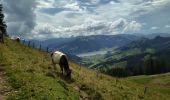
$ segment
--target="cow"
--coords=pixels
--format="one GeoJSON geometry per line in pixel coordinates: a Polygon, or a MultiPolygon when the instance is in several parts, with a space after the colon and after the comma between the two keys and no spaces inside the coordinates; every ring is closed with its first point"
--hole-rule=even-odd
{"type": "Polygon", "coordinates": [[[20,42],[21,37],[20,39],[20,37],[16,37],[15,40],[18,42],[20,42]]]}
{"type": "Polygon", "coordinates": [[[21,38],[18,36],[16,37],[11,37],[11,39],[15,41],[20,42],[21,38]]]}
{"type": "Polygon", "coordinates": [[[59,51],[54,51],[56,52],[51,53],[51,57],[53,66],[56,67],[56,64],[60,64],[58,65],[60,66],[62,75],[65,75],[67,77],[71,77],[71,69],[69,67],[68,59],[66,55],[66,54],[63,53],[59,51]]]}

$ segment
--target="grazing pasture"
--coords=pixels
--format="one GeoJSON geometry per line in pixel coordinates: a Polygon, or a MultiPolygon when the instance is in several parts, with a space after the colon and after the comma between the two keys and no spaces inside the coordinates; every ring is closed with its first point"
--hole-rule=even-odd
{"type": "Polygon", "coordinates": [[[103,100],[101,99],[108,100],[141,100],[139,99],[152,100],[154,99],[159,100],[168,100],[170,97],[170,73],[152,76],[140,76],[124,78],[118,78],[105,75],[93,70],[88,69],[73,62],[69,62],[70,67],[72,70],[72,78],[70,79],[64,78],[60,73],[60,67],[56,67],[56,69],[54,69],[51,61],[50,54],[21,44],[13,40],[5,39],[5,44],[0,44],[0,67],[5,74],[2,78],[5,80],[3,86],[0,85],[0,92],[4,85],[6,90],[3,96],[9,100],[50,100],[54,100],[58,99],[63,100],[85,100],[83,99],[90,100],[103,100]]]}

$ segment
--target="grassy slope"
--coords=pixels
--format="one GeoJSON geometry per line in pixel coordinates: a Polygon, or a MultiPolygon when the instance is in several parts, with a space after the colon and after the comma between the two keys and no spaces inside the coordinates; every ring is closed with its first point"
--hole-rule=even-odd
{"type": "Polygon", "coordinates": [[[142,86],[148,87],[147,88],[147,94],[155,94],[156,97],[157,95],[157,99],[161,100],[165,100],[170,98],[170,73],[168,73],[164,74],[152,75],[148,76],[144,75],[140,76],[128,77],[127,80],[132,81],[132,82],[140,84],[142,86]],[[164,94],[162,95],[159,94],[164,94]]]}
{"type": "Polygon", "coordinates": [[[6,73],[7,82],[10,84],[6,85],[9,87],[11,91],[7,97],[9,99],[20,99],[24,100],[29,99],[34,100],[53,100],[57,99],[72,100],[82,99],[86,97],[93,99],[98,99],[100,98],[108,100],[134,100],[139,99],[154,100],[152,99],[161,100],[170,98],[170,91],[169,93],[170,85],[169,87],[170,81],[170,74],[164,74],[163,78],[161,78],[161,75],[157,76],[143,76],[133,77],[122,79],[118,79],[105,75],[101,74],[83,67],[79,67],[77,64],[70,62],[70,65],[73,73],[72,80],[67,81],[67,79],[63,79],[59,74],[59,69],[54,70],[51,64],[50,56],[43,52],[39,52],[38,50],[27,47],[10,40],[6,40],[6,44],[0,44],[0,67],[3,67],[6,73]],[[148,84],[148,90],[144,96],[144,90],[147,82],[148,84]],[[153,78],[151,78],[154,77],[154,81],[153,78]]]}
{"type": "Polygon", "coordinates": [[[13,41],[9,40],[7,40],[5,45],[0,45],[0,51],[4,61],[2,62],[4,63],[6,68],[5,69],[9,83],[12,87],[12,91],[8,97],[10,99],[20,99],[24,100],[29,99],[36,99],[34,100],[40,99],[40,100],[44,99],[46,100],[47,98],[51,100],[54,100],[58,98],[65,99],[69,98],[70,99],[78,99],[78,92],[75,91],[72,87],[65,85],[65,83],[58,77],[54,78],[48,77],[49,69],[51,68],[51,64],[50,59],[47,54],[43,53],[39,53],[37,50],[28,48],[28,47],[19,44],[13,41]]]}

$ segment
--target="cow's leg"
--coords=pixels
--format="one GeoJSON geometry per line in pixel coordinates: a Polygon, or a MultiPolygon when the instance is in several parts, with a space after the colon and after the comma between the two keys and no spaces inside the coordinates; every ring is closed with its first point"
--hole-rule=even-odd
{"type": "Polygon", "coordinates": [[[71,69],[69,67],[68,61],[66,59],[65,66],[67,73],[67,75],[65,76],[70,77],[71,75],[71,69]]]}
{"type": "Polygon", "coordinates": [[[64,73],[63,66],[62,68],[61,66],[61,70],[62,76],[64,73]]]}
{"type": "Polygon", "coordinates": [[[67,75],[66,76],[70,78],[71,78],[71,70],[69,68],[67,71],[67,75]]]}
{"type": "Polygon", "coordinates": [[[56,65],[57,64],[53,63],[52,62],[53,68],[56,72],[57,68],[56,70],[56,65]]]}

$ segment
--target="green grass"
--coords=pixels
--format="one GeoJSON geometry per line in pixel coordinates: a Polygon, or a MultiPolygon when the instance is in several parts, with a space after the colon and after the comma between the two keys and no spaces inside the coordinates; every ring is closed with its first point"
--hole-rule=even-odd
{"type": "Polygon", "coordinates": [[[142,75],[144,76],[136,76],[127,78],[128,81],[131,81],[139,84],[143,86],[148,87],[148,92],[153,93],[155,93],[155,95],[158,95],[160,99],[168,99],[170,95],[170,73],[166,73],[166,74],[153,75],[147,76],[142,75]],[[165,95],[163,96],[159,95],[161,94],[165,95]]]}
{"type": "Polygon", "coordinates": [[[7,84],[10,89],[10,91],[6,98],[9,100],[55,100],[59,99],[64,100],[73,100],[86,99],[83,97],[88,97],[88,99],[97,100],[102,100],[100,99],[109,100],[138,100],[142,99],[151,100],[155,99],[158,100],[168,100],[170,97],[170,74],[164,74],[153,76],[140,76],[125,78],[118,79],[110,76],[99,73],[96,71],[88,69],[82,66],[82,67],[70,61],[70,66],[72,70],[72,79],[68,80],[64,78],[60,75],[59,66],[55,71],[51,63],[51,60],[49,54],[37,50],[23,45],[9,39],[6,39],[5,44],[0,44],[0,67],[4,66],[3,67],[6,73],[7,84]],[[146,85],[149,87],[145,95],[144,90],[146,85]]]}
{"type": "Polygon", "coordinates": [[[8,95],[8,99],[12,99],[27,100],[33,99],[34,100],[54,100],[58,98],[66,100],[73,100],[78,99],[79,95],[77,91],[70,86],[66,85],[66,87],[64,87],[61,83],[61,82],[64,84],[68,84],[64,82],[58,77],[52,78],[54,77],[50,77],[46,74],[53,70],[52,69],[50,59],[46,53],[40,52],[38,50],[27,47],[10,40],[6,40],[6,44],[4,45],[0,44],[0,49],[2,53],[3,57],[0,58],[4,60],[6,68],[5,69],[7,77],[9,83],[12,88],[12,90],[9,96],[8,95]]]}
{"type": "Polygon", "coordinates": [[[134,78],[130,79],[132,81],[139,84],[145,84],[149,83],[152,79],[152,78],[145,76],[140,76],[140,78],[136,77],[138,78],[134,78]]]}

